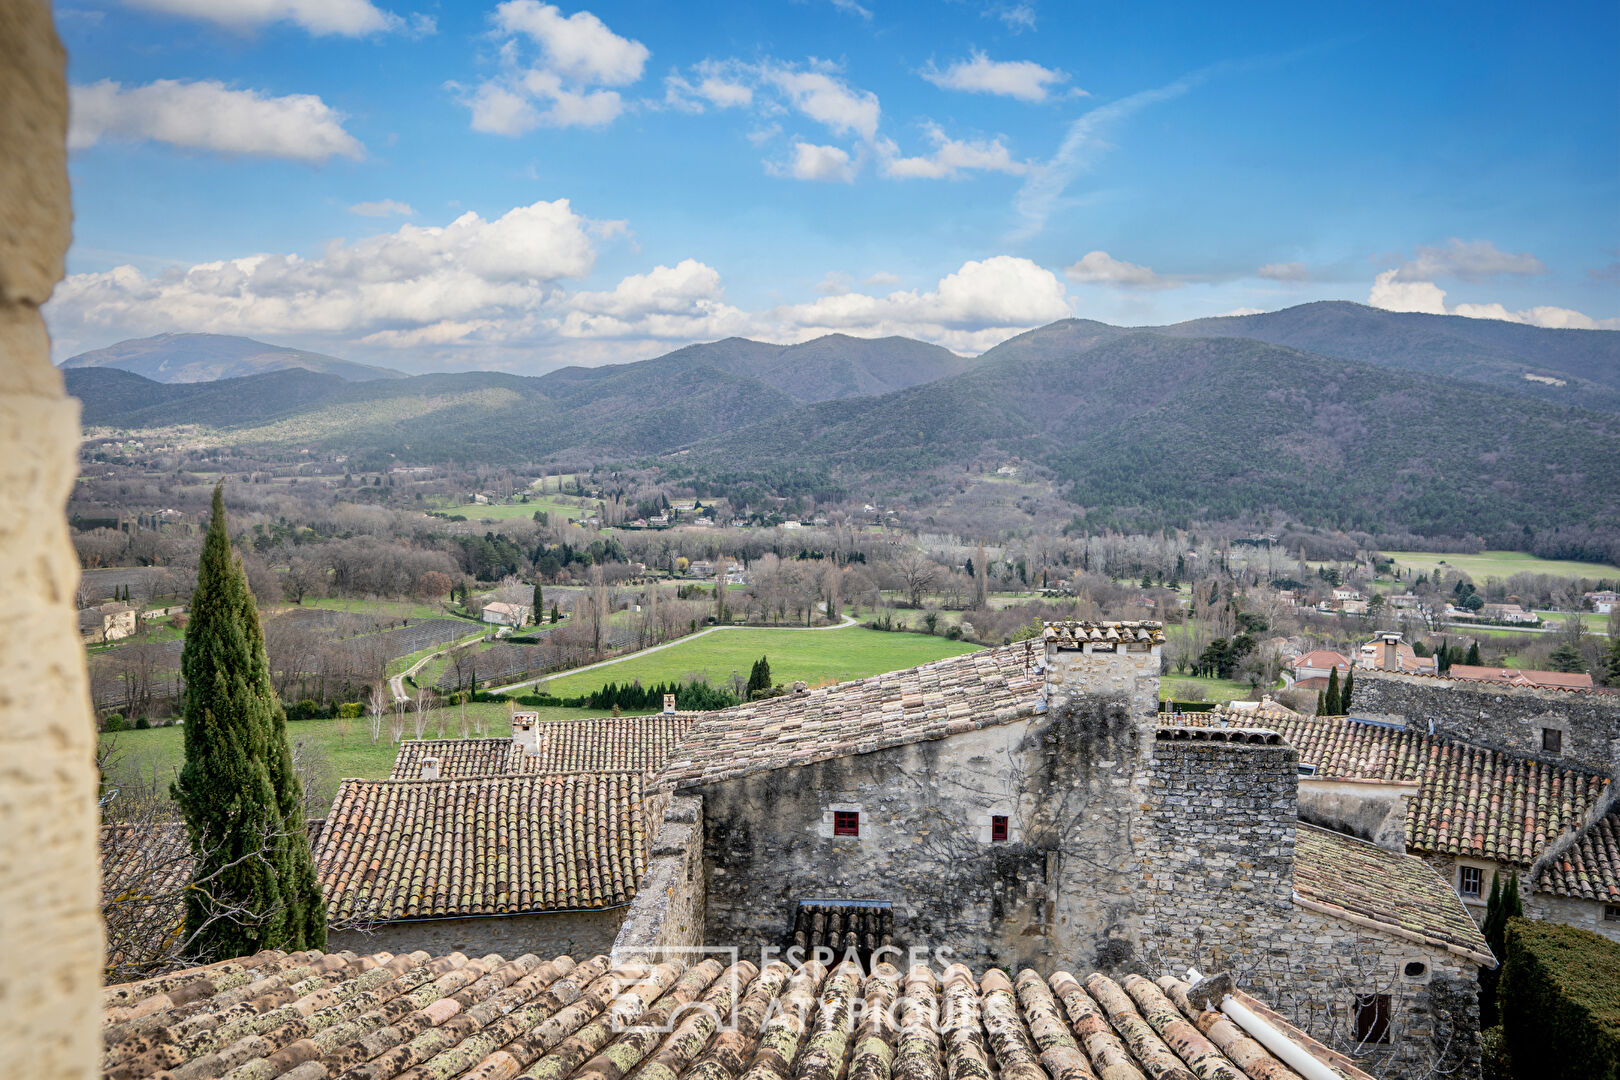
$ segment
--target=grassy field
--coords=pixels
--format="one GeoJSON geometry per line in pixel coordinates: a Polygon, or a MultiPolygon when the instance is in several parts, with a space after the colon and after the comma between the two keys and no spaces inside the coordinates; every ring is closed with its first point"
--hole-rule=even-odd
{"type": "Polygon", "coordinates": [[[288,605],[278,610],[293,610],[299,607],[367,614],[389,619],[427,619],[448,617],[442,608],[435,604],[427,604],[416,602],[350,598],[316,598],[306,597],[301,605],[288,605]]]}
{"type": "Polygon", "coordinates": [[[435,508],[444,513],[461,515],[472,521],[496,521],[516,519],[531,519],[536,511],[544,511],[551,515],[554,523],[559,517],[571,520],[579,520],[586,515],[586,510],[571,499],[566,501],[555,496],[531,496],[528,502],[453,505],[435,508]]]}
{"type": "Polygon", "coordinates": [[[1220,702],[1247,699],[1252,691],[1248,683],[1214,678],[1165,676],[1161,680],[1160,699],[1164,700],[1220,702]]]}
{"type": "MultiPolygon", "coordinates": [[[[398,751],[386,728],[377,744],[371,742],[365,717],[341,722],[334,720],[307,720],[287,724],[291,741],[307,740],[323,749],[336,777],[387,778],[398,751]]],[[[143,775],[155,773],[165,781],[173,779],[184,759],[184,728],[176,725],[142,731],[132,730],[103,735],[102,740],[115,740],[118,756],[128,764],[138,764],[143,775]]],[[[468,704],[469,726],[481,714],[489,736],[502,737],[510,735],[509,718],[512,706],[504,703],[468,704]]],[[[601,710],[553,708],[540,710],[543,721],[605,715],[601,710]]],[[[434,718],[443,713],[446,738],[458,737],[459,710],[453,707],[435,711],[434,718]]],[[[437,723],[430,721],[427,737],[436,737],[437,723]]]]}
{"type": "Polygon", "coordinates": [[[547,692],[563,697],[585,694],[610,682],[623,683],[638,680],[644,685],[701,676],[718,685],[728,681],[734,670],[746,677],[754,661],[763,655],[769,658],[773,680],[780,683],[802,680],[812,686],[854,679],[913,666],[978,650],[977,645],[918,634],[880,632],[858,626],[831,630],[797,631],[762,629],[725,630],[592,671],[557,677],[542,685],[547,692]]]}
{"type": "Polygon", "coordinates": [[[1563,560],[1548,560],[1524,553],[1509,551],[1486,551],[1475,554],[1459,554],[1385,551],[1401,569],[1432,573],[1443,562],[1448,568],[1465,573],[1476,582],[1482,583],[1492,578],[1504,579],[1516,573],[1525,572],[1571,578],[1620,579],[1620,568],[1604,564],[1563,560]]]}

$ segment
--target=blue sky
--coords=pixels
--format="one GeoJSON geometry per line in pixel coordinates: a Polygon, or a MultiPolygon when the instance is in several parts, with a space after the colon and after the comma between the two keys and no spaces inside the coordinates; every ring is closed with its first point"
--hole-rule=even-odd
{"type": "Polygon", "coordinates": [[[788,342],[828,332],[911,335],[971,354],[1026,328],[1069,315],[1146,325],[1330,298],[1557,326],[1620,328],[1620,101],[1611,66],[1620,7],[1566,4],[1553,13],[1520,5],[1128,5],[870,0],[681,4],[412,3],[376,0],[61,0],[56,9],[74,90],[71,167],[77,220],[68,278],[47,310],[59,356],[164,330],[237,333],[415,371],[488,367],[525,371],[635,359],[731,334],[788,342]]]}

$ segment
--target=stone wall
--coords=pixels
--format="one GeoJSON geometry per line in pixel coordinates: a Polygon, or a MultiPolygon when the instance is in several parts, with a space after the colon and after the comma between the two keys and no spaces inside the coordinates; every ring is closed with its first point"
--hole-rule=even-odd
{"type": "Polygon", "coordinates": [[[1616,941],[1620,941],[1620,921],[1605,920],[1605,903],[1575,898],[1561,897],[1545,893],[1536,893],[1522,897],[1525,914],[1529,918],[1562,923],[1592,931],[1616,941]]]}
{"type": "Polygon", "coordinates": [[[705,868],[703,858],[703,799],[690,796],[675,796],[669,803],[654,839],[649,867],[640,884],[613,947],[615,962],[622,963],[636,957],[655,962],[668,958],[667,949],[698,946],[704,944],[704,923],[707,897],[705,868]]]}
{"type": "Polygon", "coordinates": [[[460,918],[388,922],[366,930],[334,930],[328,933],[327,952],[351,950],[362,955],[382,951],[401,953],[422,949],[436,956],[458,951],[472,957],[495,953],[511,958],[528,953],[547,958],[568,954],[577,961],[611,951],[629,905],[621,905],[613,908],[583,912],[562,912],[474,918],[460,918]]]}
{"type": "Polygon", "coordinates": [[[1299,818],[1306,822],[1363,839],[1387,850],[1405,852],[1405,828],[1410,798],[1418,792],[1420,785],[1415,782],[1381,782],[1325,777],[1321,778],[1300,776],[1298,786],[1299,818]]]}
{"type": "Polygon", "coordinates": [[[1137,651],[1087,651],[1071,648],[1059,648],[1054,641],[1045,643],[1046,690],[1049,703],[1055,707],[1070,701],[1089,697],[1124,701],[1129,714],[1145,724],[1153,723],[1159,708],[1160,675],[1162,663],[1159,646],[1142,647],[1137,651]]]}
{"type": "Polygon", "coordinates": [[[100,1075],[98,990],[101,970],[94,735],[85,662],[74,604],[79,565],[69,538],[64,506],[77,472],[78,404],[64,395],[60,374],[50,365],[47,331],[38,311],[62,275],[71,222],[65,143],[68,103],[63,50],[54,32],[48,0],[8,0],[0,5],[0,236],[0,596],[6,597],[0,620],[0,861],[0,981],[0,1060],[36,1076],[77,1080],[100,1075]]]}
{"type": "Polygon", "coordinates": [[[1353,714],[1359,717],[1393,722],[1422,731],[1430,730],[1459,740],[1523,754],[1554,764],[1577,765],[1607,773],[1614,767],[1609,741],[1620,735],[1620,695],[1504,686],[1435,677],[1356,669],[1353,714]],[[1562,732],[1562,753],[1552,754],[1542,752],[1542,728],[1554,728],[1562,732]]]}

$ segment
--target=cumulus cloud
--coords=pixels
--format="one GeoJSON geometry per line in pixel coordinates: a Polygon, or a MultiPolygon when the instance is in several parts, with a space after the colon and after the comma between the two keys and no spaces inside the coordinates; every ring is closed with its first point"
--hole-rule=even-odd
{"type": "Polygon", "coordinates": [[[1378,273],[1369,294],[1368,305],[1386,310],[1500,320],[1556,329],[1620,329],[1620,318],[1597,319],[1576,310],[1553,306],[1537,306],[1514,311],[1499,303],[1461,303],[1448,307],[1445,301],[1448,293],[1431,281],[1402,281],[1400,268],[1378,273]]]}
{"type": "Polygon", "coordinates": [[[943,71],[931,68],[922,72],[923,78],[944,89],[1007,96],[1030,102],[1046,101],[1052,88],[1066,81],[1067,73],[1028,61],[991,61],[985,53],[974,51],[969,59],[956,61],[943,71]]]}
{"type": "Polygon", "coordinates": [[[417,15],[410,21],[378,8],[367,0],[124,0],[132,6],[165,14],[205,19],[233,29],[242,30],[277,22],[293,23],[318,36],[333,34],[360,36],[376,32],[408,29],[414,32],[432,32],[432,19],[417,15]]]}
{"type": "Polygon", "coordinates": [[[596,16],[584,10],[565,17],[557,7],[532,0],[504,0],[490,17],[498,33],[507,35],[500,51],[501,73],[470,90],[451,84],[470,111],[473,130],[516,137],[539,127],[602,127],[616,119],[626,107],[618,91],[601,88],[627,85],[640,79],[650,52],[642,43],[617,35],[596,16]],[[521,60],[524,40],[538,53],[531,63],[521,60]]]}
{"type": "Polygon", "coordinates": [[[864,284],[869,286],[886,287],[897,285],[900,281],[899,275],[885,271],[877,271],[864,280],[864,284]]]}
{"type": "Polygon", "coordinates": [[[985,15],[996,15],[1014,34],[1026,30],[1034,31],[1037,23],[1036,14],[1032,6],[1026,3],[1016,3],[986,10],[985,15]]]}
{"type": "Polygon", "coordinates": [[[1177,279],[1159,275],[1148,267],[1116,259],[1104,251],[1091,251],[1064,271],[1070,281],[1089,284],[1100,284],[1126,288],[1148,290],[1178,288],[1183,284],[1177,279]]]}
{"type": "Polygon", "coordinates": [[[314,95],[298,94],[276,97],[251,90],[236,90],[214,80],[191,82],[164,80],[127,88],[116,82],[106,80],[72,88],[68,143],[71,149],[85,149],[105,139],[161,142],[180,147],[224,153],[274,157],[317,163],[339,156],[360,159],[364,153],[363,145],[343,128],[342,116],[314,95]]]}
{"type": "Polygon", "coordinates": [[[491,221],[469,211],[442,228],[403,224],[398,230],[350,242],[335,240],[313,259],[293,254],[261,254],[199,264],[149,276],[132,266],[69,276],[58,288],[47,310],[53,326],[73,331],[113,327],[126,334],[174,330],[254,334],[371,335],[378,342],[421,343],[468,327],[521,317],[542,308],[559,290],[558,281],[586,276],[595,258],[586,222],[565,199],[516,208],[491,221]]]}
{"type": "Polygon", "coordinates": [[[1395,281],[1424,282],[1439,277],[1452,277],[1471,282],[1504,275],[1523,276],[1538,276],[1547,273],[1546,265],[1532,254],[1502,252],[1492,242],[1482,240],[1468,241],[1452,238],[1443,246],[1419,246],[1414,258],[1397,268],[1395,281]]]}
{"type": "Polygon", "coordinates": [[[374,217],[401,216],[406,217],[414,216],[415,211],[409,204],[391,199],[358,203],[349,207],[350,212],[361,216],[374,217]]]}
{"type": "Polygon", "coordinates": [[[665,104],[685,111],[702,113],[707,105],[723,109],[734,108],[745,108],[753,104],[754,90],[744,79],[721,63],[707,60],[695,65],[690,76],[684,76],[679,71],[671,72],[665,79],[665,104]]]}
{"type": "Polygon", "coordinates": [[[773,175],[784,176],[806,181],[852,183],[859,169],[859,162],[854,160],[848,152],[837,146],[821,145],[800,141],[794,143],[792,159],[787,163],[767,165],[773,175]]]}
{"type": "Polygon", "coordinates": [[[790,66],[771,64],[761,69],[762,78],[784,95],[794,109],[839,135],[854,134],[870,141],[876,136],[881,114],[879,99],[872,92],[853,88],[841,79],[827,71],[815,68],[801,69],[790,66]]]}
{"type": "Polygon", "coordinates": [[[646,273],[627,276],[610,292],[580,292],[566,302],[567,313],[548,324],[564,337],[648,337],[662,339],[697,339],[746,331],[750,322],[742,311],[725,303],[720,275],[715,269],[695,260],[686,258],[673,267],[660,265],[646,273]]]}
{"type": "Polygon", "coordinates": [[[1283,263],[1271,263],[1260,267],[1257,272],[1260,277],[1279,282],[1297,282],[1309,280],[1309,272],[1302,262],[1294,261],[1283,263]]]}
{"type": "Polygon", "coordinates": [[[1019,175],[1027,171],[1027,164],[1012,159],[1007,148],[1000,139],[962,141],[950,139],[938,124],[928,124],[924,131],[936,149],[929,155],[912,157],[891,156],[894,152],[890,145],[883,167],[883,175],[894,178],[955,179],[965,172],[990,171],[1019,175]]]}

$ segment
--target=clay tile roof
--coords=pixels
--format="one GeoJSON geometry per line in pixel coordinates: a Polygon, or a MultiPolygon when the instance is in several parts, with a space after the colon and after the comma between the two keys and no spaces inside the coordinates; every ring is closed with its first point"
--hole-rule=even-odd
{"type": "Polygon", "coordinates": [[[1337,718],[1300,717],[1266,722],[1298,749],[1301,763],[1316,765],[1316,777],[1419,782],[1419,792],[1409,800],[1406,834],[1407,849],[1423,853],[1461,855],[1529,866],[1552,839],[1583,823],[1594,805],[1605,796],[1610,779],[1602,774],[1540,762],[1419,732],[1337,718]]]}
{"type": "Polygon", "coordinates": [[[1620,905],[1620,808],[1617,808],[1582,830],[1569,847],[1555,854],[1536,878],[1535,890],[1561,896],[1620,905]]]}
{"type": "Polygon", "coordinates": [[[611,907],[631,901],[648,859],[640,775],[631,773],[494,777],[424,781],[343,780],[328,817],[315,856],[332,923],[500,914],[611,907]]]}
{"type": "Polygon", "coordinates": [[[1470,681],[1526,685],[1548,688],[1573,689],[1589,689],[1594,686],[1592,675],[1584,673],[1567,673],[1528,669],[1515,669],[1462,665],[1453,665],[1448,669],[1447,678],[1470,681]]]}
{"type": "MultiPolygon", "coordinates": [[[[867,975],[854,963],[758,966],[746,960],[725,968],[719,959],[612,968],[606,955],[589,959],[411,954],[268,953],[102,990],[106,1075],[124,1080],[247,1078],[459,1078],[527,1075],[559,1080],[621,1080],[629,1074],[659,1080],[709,1080],[747,1075],[771,1080],[894,1076],[1081,1080],[1086,1077],[1243,1077],[1238,1060],[1254,1075],[1285,1078],[1294,1074],[1220,1013],[1196,1012],[1181,981],[1124,976],[983,972],[955,964],[940,974],[919,965],[905,973],[884,962],[867,975]]],[[[1372,1079],[1238,990],[1234,996],[1263,1014],[1291,1040],[1351,1080],[1372,1079]]]]}
{"type": "Polygon", "coordinates": [[[1162,623],[1153,621],[1094,622],[1085,620],[1046,621],[1042,634],[1043,640],[1056,642],[1059,648],[1077,648],[1086,641],[1099,642],[1123,642],[1151,645],[1162,645],[1165,641],[1162,623]]]}
{"type": "Polygon", "coordinates": [[[704,714],[686,712],[643,716],[591,718],[543,722],[539,728],[539,754],[526,756],[511,738],[402,741],[390,778],[399,780],[420,778],[424,759],[438,758],[441,778],[581,772],[633,771],[649,776],[662,770],[674,747],[704,714]]]}
{"type": "Polygon", "coordinates": [[[1296,836],[1293,888],[1302,899],[1341,911],[1440,946],[1450,946],[1489,958],[1489,945],[1455,893],[1436,871],[1416,856],[1390,851],[1359,839],[1300,822],[1296,836]]]}
{"type": "Polygon", "coordinates": [[[673,752],[659,784],[685,787],[937,738],[1020,719],[1038,713],[1044,678],[1036,669],[1040,649],[1026,651],[1025,642],[976,652],[909,669],[707,713],[673,752]]]}

